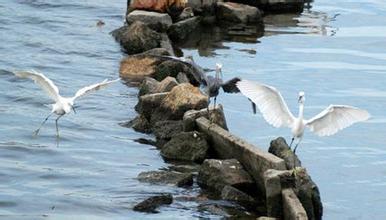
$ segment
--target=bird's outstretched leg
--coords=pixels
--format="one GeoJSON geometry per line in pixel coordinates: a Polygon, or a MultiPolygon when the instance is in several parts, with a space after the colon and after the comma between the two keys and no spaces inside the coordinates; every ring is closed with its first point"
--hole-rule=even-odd
{"type": "Polygon", "coordinates": [[[292,145],[294,141],[295,137],[292,137],[291,143],[290,143],[289,147],[291,150],[292,145]]]}
{"type": "Polygon", "coordinates": [[[59,138],[59,133],[58,124],[58,120],[64,115],[62,115],[58,116],[58,117],[55,121],[56,126],[57,138],[59,138]]]}
{"type": "Polygon", "coordinates": [[[302,138],[299,138],[299,140],[295,147],[293,151],[295,155],[296,151],[296,150],[298,146],[302,140],[302,138]]]}
{"type": "Polygon", "coordinates": [[[41,124],[38,129],[37,129],[33,132],[33,136],[37,136],[39,134],[40,130],[42,127],[46,122],[52,114],[51,112],[44,120],[41,124]]]}
{"type": "Polygon", "coordinates": [[[215,96],[214,99],[214,110],[216,107],[216,102],[217,96],[215,96]]]}

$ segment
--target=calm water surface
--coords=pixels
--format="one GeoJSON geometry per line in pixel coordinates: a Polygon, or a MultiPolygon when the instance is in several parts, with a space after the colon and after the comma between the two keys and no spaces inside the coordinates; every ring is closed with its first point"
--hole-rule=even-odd
{"type": "MultiPolygon", "coordinates": [[[[131,211],[131,207],[140,199],[158,192],[171,192],[177,197],[197,194],[197,188],[181,189],[164,186],[155,187],[151,185],[140,183],[134,179],[139,172],[167,167],[154,148],[136,143],[135,139],[148,137],[118,125],[136,116],[133,106],[137,103],[137,90],[118,83],[101,92],[83,99],[79,104],[78,113],[63,117],[60,122],[61,141],[56,147],[54,120],[50,120],[37,138],[32,138],[32,132],[48,114],[50,101],[39,88],[29,81],[17,79],[7,71],[32,68],[42,71],[58,85],[63,95],[72,96],[78,88],[104,79],[117,77],[119,60],[124,56],[108,33],[122,24],[126,0],[108,2],[100,0],[72,1],[14,0],[16,1],[0,1],[0,218],[9,219],[124,219],[153,218],[164,219],[178,216],[189,219],[208,215],[198,212],[194,202],[183,202],[178,200],[169,207],[162,208],[159,214],[146,215],[131,211]],[[100,28],[95,25],[100,18],[107,24],[100,28]]],[[[223,62],[225,77],[230,78],[236,75],[275,86],[281,91],[291,110],[297,113],[297,94],[300,89],[306,92],[306,116],[311,117],[330,104],[348,104],[367,109],[374,116],[367,122],[353,126],[331,137],[321,138],[307,132],[298,154],[320,189],[325,209],[325,219],[386,219],[386,119],[384,111],[386,107],[386,52],[386,3],[380,0],[336,1],[319,0],[301,15],[268,16],[265,36],[249,43],[223,42],[221,49],[210,50],[209,56],[199,56],[198,50],[184,49],[185,54],[192,54],[202,66],[212,68],[216,62],[223,62]]],[[[270,140],[280,135],[290,139],[290,132],[286,129],[274,129],[264,122],[261,116],[251,114],[249,103],[240,95],[221,95],[218,100],[224,105],[230,130],[266,150],[270,140]]]]}

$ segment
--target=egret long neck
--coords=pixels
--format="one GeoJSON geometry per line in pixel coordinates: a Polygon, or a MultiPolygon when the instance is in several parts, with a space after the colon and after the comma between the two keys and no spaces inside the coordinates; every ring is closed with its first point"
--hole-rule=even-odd
{"type": "Polygon", "coordinates": [[[299,119],[303,119],[304,115],[304,103],[300,103],[299,106],[299,113],[298,117],[299,119]]]}

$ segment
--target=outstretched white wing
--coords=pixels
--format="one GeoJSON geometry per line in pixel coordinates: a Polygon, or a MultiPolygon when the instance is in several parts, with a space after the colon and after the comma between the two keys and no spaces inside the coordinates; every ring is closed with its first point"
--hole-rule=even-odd
{"type": "Polygon", "coordinates": [[[283,98],[279,92],[275,88],[265,85],[245,80],[241,80],[236,84],[241,93],[251,100],[256,104],[258,108],[261,112],[265,120],[270,124],[275,127],[291,127],[295,119],[291,112],[289,110],[283,98]]]}
{"type": "Polygon", "coordinates": [[[31,71],[26,71],[14,72],[15,75],[21,78],[29,78],[31,79],[43,89],[49,96],[51,98],[56,102],[58,101],[59,97],[60,97],[58,88],[57,87],[51,80],[41,73],[40,73],[33,70],[31,71]]]}
{"type": "Polygon", "coordinates": [[[306,125],[310,128],[310,130],[319,136],[327,136],[332,135],[336,133],[340,130],[350,126],[355,123],[367,120],[371,116],[368,112],[355,107],[342,105],[331,105],[314,117],[306,121],[306,125]]]}
{"type": "Polygon", "coordinates": [[[119,81],[119,79],[114,80],[110,81],[109,82],[106,78],[105,80],[99,83],[93,84],[94,85],[87,86],[78,90],[73,98],[73,100],[77,99],[78,98],[105,87],[114,82],[119,81]]]}

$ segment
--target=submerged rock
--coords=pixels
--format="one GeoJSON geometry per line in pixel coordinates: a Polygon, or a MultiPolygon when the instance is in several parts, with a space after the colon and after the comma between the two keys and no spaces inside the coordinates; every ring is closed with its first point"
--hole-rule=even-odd
{"type": "Polygon", "coordinates": [[[136,21],[140,21],[142,22],[152,29],[160,32],[168,30],[169,28],[172,24],[173,23],[171,17],[166,13],[161,13],[148,11],[140,10],[135,10],[131,12],[126,16],[126,21],[128,25],[132,24],[136,21]]]}
{"type": "Polygon", "coordinates": [[[299,167],[301,166],[301,162],[298,158],[296,154],[294,154],[290,147],[287,144],[284,138],[280,137],[276,139],[271,141],[270,146],[268,152],[269,152],[281,158],[285,161],[287,169],[292,169],[295,167],[299,167]]]}
{"type": "Polygon", "coordinates": [[[221,22],[226,22],[241,23],[245,24],[252,23],[262,23],[262,17],[261,13],[258,8],[252,6],[231,2],[218,2],[217,4],[217,8],[216,12],[217,20],[221,22]]]}
{"type": "Polygon", "coordinates": [[[156,210],[159,206],[164,205],[168,205],[172,203],[173,202],[173,198],[171,194],[169,193],[165,193],[163,194],[162,194],[150,197],[146,199],[134,206],[133,210],[135,211],[144,212],[154,213],[158,212],[156,210]]]}
{"type": "Polygon", "coordinates": [[[150,29],[147,25],[140,21],[136,21],[129,26],[125,26],[118,29],[112,32],[112,34],[125,50],[129,54],[134,54],[141,53],[148,50],[155,48],[159,48],[161,46],[162,36],[154,30],[150,29]]]}
{"type": "Polygon", "coordinates": [[[200,186],[204,188],[208,188],[214,190],[220,194],[222,190],[226,185],[229,185],[246,192],[248,192],[255,187],[255,183],[251,177],[244,169],[240,163],[235,159],[222,160],[210,159],[206,159],[203,163],[201,167],[197,178],[197,182],[200,186]]]}
{"type": "Polygon", "coordinates": [[[165,184],[174,185],[180,187],[187,186],[191,186],[193,183],[193,175],[190,173],[183,173],[171,171],[149,171],[147,172],[143,172],[138,175],[137,179],[142,182],[146,182],[154,184],[165,184]]]}
{"type": "Polygon", "coordinates": [[[171,160],[178,160],[198,162],[202,162],[206,157],[209,146],[205,138],[200,133],[196,132],[182,132],[175,136],[161,148],[161,155],[165,158],[171,160]]]}

